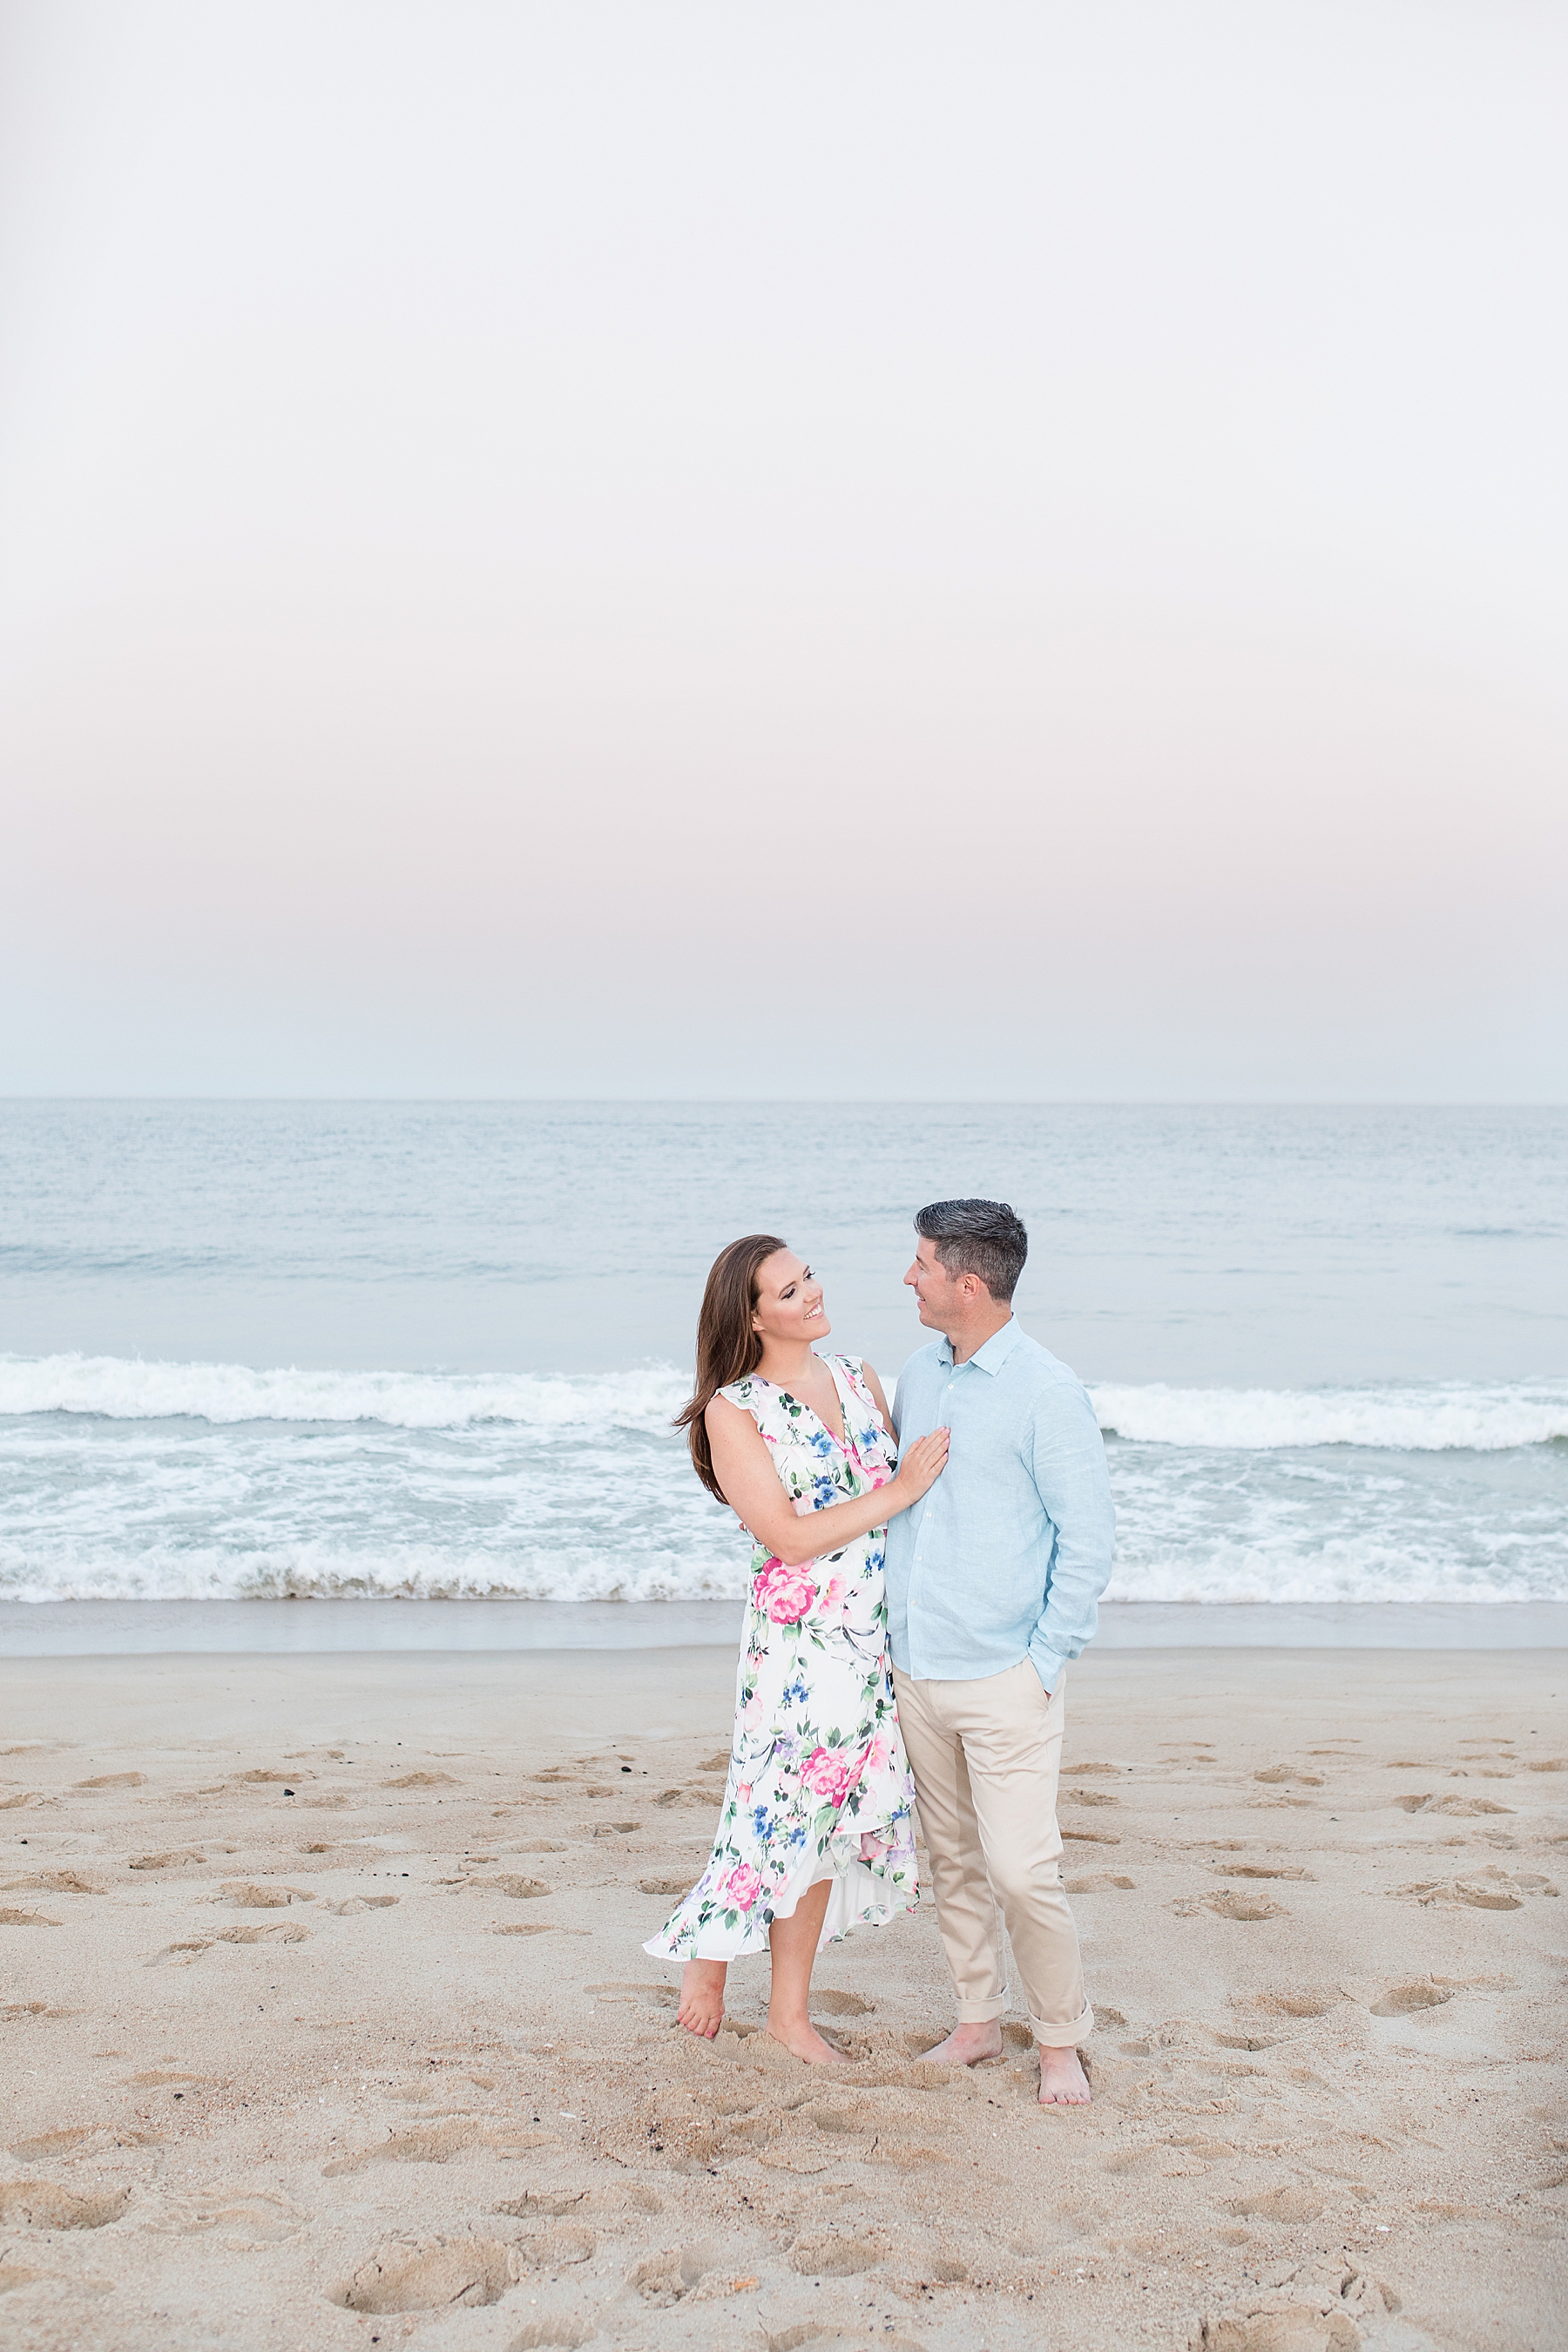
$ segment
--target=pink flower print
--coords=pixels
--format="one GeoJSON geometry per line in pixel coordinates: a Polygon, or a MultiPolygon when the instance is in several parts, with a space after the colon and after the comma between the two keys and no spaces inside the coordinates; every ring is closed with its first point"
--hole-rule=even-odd
{"type": "Polygon", "coordinates": [[[850,1773],[841,1758],[819,1745],[813,1750],[801,1766],[801,1779],[805,1787],[837,1806],[841,1805],[850,1782],[850,1773]]]}
{"type": "Polygon", "coordinates": [[[763,1885],[759,1874],[749,1863],[736,1865],[730,1874],[723,1890],[737,1909],[747,1912],[755,1905],[763,1885]]]}
{"type": "Polygon", "coordinates": [[[845,1591],[843,1577],[836,1573],[831,1578],[823,1597],[822,1604],[824,1611],[829,1613],[837,1612],[842,1605],[845,1591]]]}
{"type": "Polygon", "coordinates": [[[736,1792],[738,1801],[742,1805],[749,1805],[752,1795],[752,1784],[746,1783],[737,1783],[736,1792]]]}
{"type": "Polygon", "coordinates": [[[876,1736],[869,1742],[861,1759],[859,1772],[856,1777],[862,1777],[867,1771],[879,1771],[885,1768],[889,1759],[889,1753],[886,1742],[880,1736],[876,1736]]]}
{"type": "Polygon", "coordinates": [[[756,1604],[775,1624],[797,1623],[809,1612],[817,1595],[815,1580],[804,1566],[787,1567],[774,1557],[766,1563],[753,1580],[753,1593],[756,1604]]]}

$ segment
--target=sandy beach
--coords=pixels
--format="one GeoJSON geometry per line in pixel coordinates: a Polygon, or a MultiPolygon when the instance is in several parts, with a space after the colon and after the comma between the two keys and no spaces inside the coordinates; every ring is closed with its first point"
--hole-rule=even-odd
{"type": "Polygon", "coordinates": [[[416,2340],[423,2352],[510,2352],[524,2347],[868,2347],[1208,2346],[1212,2351],[1539,2351],[1568,2342],[1563,2254],[1568,2112],[1563,2083],[1564,1653],[1102,1652],[1073,1670],[1062,1820],[1094,2006],[1092,2110],[1040,2112],[1026,2033],[973,2075],[917,2063],[948,2019],[932,1916],[835,1948],[818,1963],[819,2016],[853,2062],[840,2073],[802,2068],[761,2035],[765,1967],[731,1972],[729,2029],[710,2047],[672,2026],[674,1976],[639,1950],[700,1864],[723,1778],[733,1663],[717,1649],[639,1653],[17,1660],[0,1664],[5,2166],[0,2167],[0,2326],[16,2347],[355,2347],[416,2340]]]}

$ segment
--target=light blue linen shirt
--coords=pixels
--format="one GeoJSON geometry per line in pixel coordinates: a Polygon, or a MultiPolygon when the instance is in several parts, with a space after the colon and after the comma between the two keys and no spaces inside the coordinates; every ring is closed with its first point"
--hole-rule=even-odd
{"type": "Polygon", "coordinates": [[[944,1424],[952,1430],[948,1466],[921,1500],[889,1523],[885,1560],[889,1645],[894,1666],[917,1679],[974,1680],[1006,1671],[1030,1657],[1047,1691],[1098,1629],[1098,1601],[1110,1577],[1115,1524],[1104,1446],[1089,1398],[1071,1370],[1025,1333],[1014,1317],[958,1368],[946,1338],[923,1349],[904,1367],[892,1409],[901,1448],[944,1424]]]}

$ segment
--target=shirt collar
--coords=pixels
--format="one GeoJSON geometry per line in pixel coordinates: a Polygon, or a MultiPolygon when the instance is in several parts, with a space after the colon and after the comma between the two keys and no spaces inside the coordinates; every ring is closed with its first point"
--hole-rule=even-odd
{"type": "MultiPolygon", "coordinates": [[[[991,1375],[994,1375],[1024,1336],[1016,1317],[1013,1316],[966,1360],[991,1375]]],[[[942,1361],[950,1368],[953,1362],[952,1340],[944,1335],[942,1343],[942,1361]]]]}

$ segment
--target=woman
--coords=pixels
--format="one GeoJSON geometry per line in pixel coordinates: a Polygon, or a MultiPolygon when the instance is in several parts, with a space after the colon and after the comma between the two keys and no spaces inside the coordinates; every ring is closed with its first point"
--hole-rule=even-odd
{"type": "Polygon", "coordinates": [[[861,1925],[883,1925],[916,1905],[918,1891],[910,1811],[914,1792],[897,1718],[887,1657],[883,1568],[886,1522],[924,1495],[946,1464],[948,1431],[933,1432],[898,1463],[886,1399],[874,1370],[853,1357],[816,1355],[813,1344],[830,1334],[820,1283],[777,1236],[752,1235],[730,1244],[710,1269],[699,1321],[696,1391],[679,1418],[701,1483],[738,1514],[756,1545],[737,1683],[737,1712],[723,1811],[706,1872],[647,1952],[686,1960],[678,2017],[689,2032],[711,2038],[721,2023],[728,1961],[768,1948],[772,1958],[768,2032],[806,2063],[841,2063],[808,2021],[808,1991],[816,1949],[861,1925]]]}

